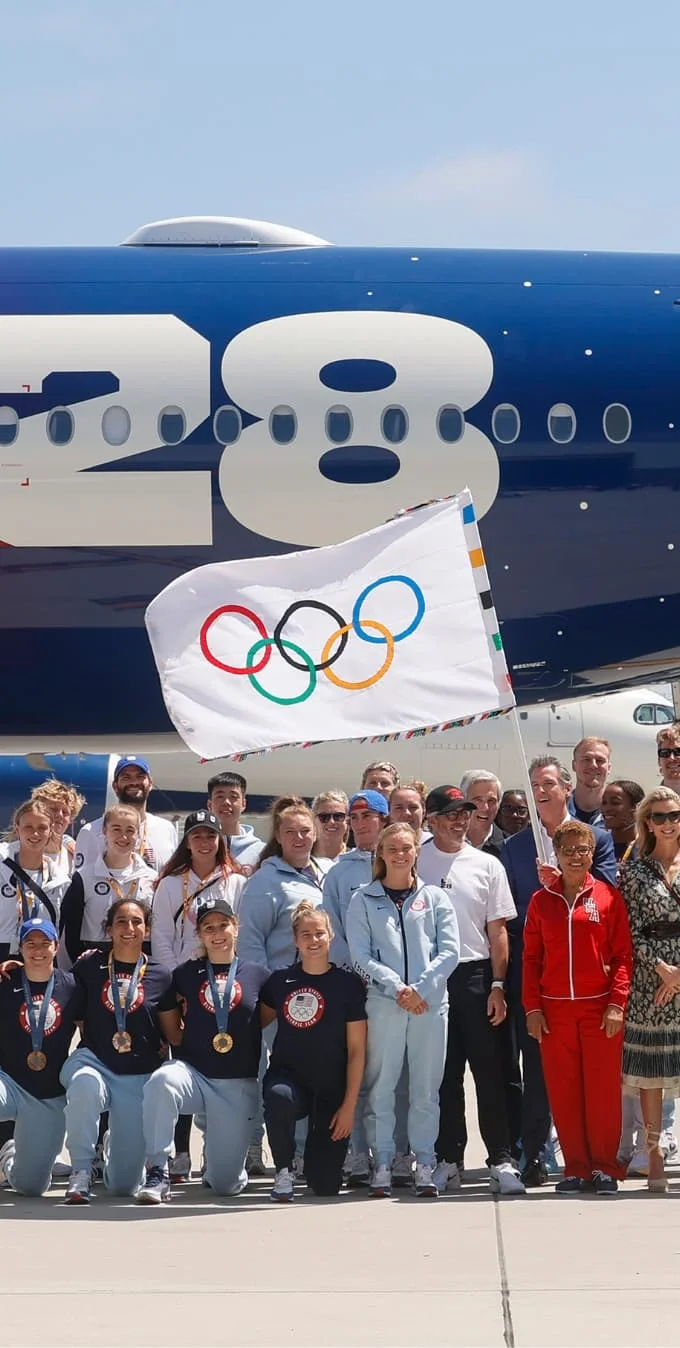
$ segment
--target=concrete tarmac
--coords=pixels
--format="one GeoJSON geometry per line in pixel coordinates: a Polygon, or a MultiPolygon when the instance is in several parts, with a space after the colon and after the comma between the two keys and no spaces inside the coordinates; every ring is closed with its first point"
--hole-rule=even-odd
{"type": "Polygon", "coordinates": [[[362,1193],[344,1193],[332,1201],[307,1198],[303,1189],[290,1207],[269,1202],[270,1179],[255,1180],[238,1200],[218,1200],[196,1180],[174,1189],[172,1203],[151,1209],[108,1196],[100,1185],[89,1208],[63,1206],[64,1181],[57,1182],[45,1200],[31,1200],[0,1191],[3,1249],[0,1265],[0,1344],[20,1348],[136,1347],[217,1348],[221,1346],[336,1348],[391,1345],[401,1348],[472,1345],[543,1348],[566,1345],[659,1345],[680,1345],[680,1172],[673,1172],[668,1196],[648,1195],[643,1181],[627,1181],[616,1198],[559,1198],[552,1183],[521,1198],[494,1199],[489,1192],[479,1136],[471,1138],[467,1179],[461,1192],[429,1201],[398,1190],[391,1200],[374,1200],[362,1193]]]}

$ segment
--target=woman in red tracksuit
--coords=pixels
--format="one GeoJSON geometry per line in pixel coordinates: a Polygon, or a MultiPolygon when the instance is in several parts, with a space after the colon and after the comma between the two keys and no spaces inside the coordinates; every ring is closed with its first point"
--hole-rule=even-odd
{"type": "MultiPolygon", "coordinates": [[[[549,1101],[564,1156],[564,1179],[556,1185],[556,1193],[572,1194],[594,1189],[600,1195],[614,1194],[625,1171],[616,1160],[621,1128],[621,1074],[624,1015],[632,973],[632,948],[626,907],[619,890],[589,874],[595,843],[591,827],[573,818],[556,829],[553,840],[559,871],[553,869],[549,883],[530,898],[524,936],[523,997],[528,1033],[539,1041],[549,1101]]],[[[541,868],[544,882],[549,868],[541,868]]]]}

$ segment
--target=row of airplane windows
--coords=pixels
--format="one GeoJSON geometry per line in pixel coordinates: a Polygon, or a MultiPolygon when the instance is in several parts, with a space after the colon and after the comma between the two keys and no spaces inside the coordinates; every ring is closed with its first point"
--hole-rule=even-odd
{"type": "MultiPolygon", "coordinates": [[[[101,423],[102,435],[106,443],[116,447],[124,445],[130,437],[132,426],[130,414],[124,406],[110,406],[103,413],[101,423]]],[[[577,420],[573,407],[562,403],[551,406],[547,416],[547,429],[552,442],[568,445],[576,436],[577,420]]],[[[498,443],[510,445],[520,437],[521,420],[518,408],[503,402],[492,411],[491,433],[498,443]]],[[[624,405],[615,403],[606,407],[602,419],[604,435],[611,444],[623,444],[629,439],[632,429],[631,413],[624,405]]],[[[168,446],[180,444],[186,434],[186,415],[180,406],[166,406],[159,413],[157,427],[160,441],[168,446]]],[[[51,444],[66,446],[75,434],[75,415],[68,407],[53,408],[46,416],[46,435],[51,444]]],[[[326,437],[332,444],[341,445],[351,440],[354,426],[352,413],[347,406],[337,405],[328,409],[325,416],[326,437]]],[[[436,431],[442,441],[453,444],[461,439],[465,430],[465,414],[455,403],[441,406],[436,416],[436,431]]],[[[213,416],[213,428],[216,441],[225,445],[237,442],[243,429],[240,411],[235,406],[224,405],[213,416]]],[[[291,406],[281,405],[274,408],[269,415],[269,432],[274,442],[286,445],[294,440],[298,430],[297,415],[291,406]]],[[[408,412],[403,406],[391,405],[383,410],[380,423],[383,439],[391,444],[400,444],[407,438],[409,430],[408,412]]],[[[0,405],[0,446],[11,446],[19,436],[20,420],[15,408],[0,405]]]]}

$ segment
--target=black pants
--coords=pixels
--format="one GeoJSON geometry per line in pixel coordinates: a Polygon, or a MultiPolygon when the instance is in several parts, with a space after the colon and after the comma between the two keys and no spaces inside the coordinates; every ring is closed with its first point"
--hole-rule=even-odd
{"type": "Polygon", "coordinates": [[[308,1129],[304,1157],[304,1172],[308,1185],[317,1195],[326,1196],[337,1194],[342,1186],[343,1170],[349,1139],[335,1142],[330,1138],[330,1120],[340,1105],[342,1096],[332,1102],[319,1097],[282,1074],[270,1072],[266,1074],[263,1085],[264,1119],[276,1170],[292,1168],[295,1151],[295,1127],[299,1119],[308,1118],[308,1129]]]}
{"type": "Polygon", "coordinates": [[[544,1078],[539,1043],[527,1033],[525,1012],[517,1000],[514,1005],[514,1017],[517,1040],[522,1059],[523,1094],[522,1101],[522,1140],[526,1164],[538,1159],[550,1135],[551,1115],[544,1078]]]}
{"type": "Polygon", "coordinates": [[[487,1013],[487,1003],[491,988],[492,975],[490,960],[462,962],[448,979],[449,1008],[447,1053],[440,1095],[440,1125],[436,1148],[437,1160],[461,1165],[467,1140],[465,1116],[464,1073],[468,1062],[474,1079],[480,1130],[488,1153],[487,1164],[494,1165],[511,1160],[500,1029],[491,1025],[487,1013]]]}

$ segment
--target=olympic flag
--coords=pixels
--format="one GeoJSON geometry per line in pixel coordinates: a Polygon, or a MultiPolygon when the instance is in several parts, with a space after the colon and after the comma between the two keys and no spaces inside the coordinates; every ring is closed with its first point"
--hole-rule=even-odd
{"type": "Polygon", "coordinates": [[[169,715],[186,744],[203,758],[230,757],[287,745],[410,734],[443,728],[458,720],[512,708],[514,703],[470,494],[466,493],[405,513],[386,524],[340,544],[288,554],[207,565],[176,579],[148,606],[146,622],[169,715]]]}

